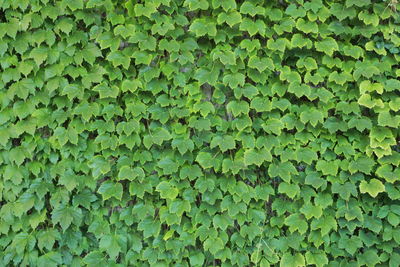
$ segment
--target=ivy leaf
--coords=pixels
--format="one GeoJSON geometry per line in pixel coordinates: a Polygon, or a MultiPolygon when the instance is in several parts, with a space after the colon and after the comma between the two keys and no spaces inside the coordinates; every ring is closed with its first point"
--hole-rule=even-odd
{"type": "Polygon", "coordinates": [[[243,3],[240,8],[240,13],[245,14],[247,14],[253,17],[258,14],[260,15],[264,14],[265,8],[264,8],[260,6],[256,6],[250,2],[243,2],[243,3]]]}
{"type": "Polygon", "coordinates": [[[75,11],[79,9],[83,9],[83,0],[63,0],[62,2],[72,10],[70,11],[75,11]]]}
{"type": "Polygon", "coordinates": [[[161,225],[159,221],[153,220],[152,218],[148,217],[138,223],[138,230],[143,231],[143,237],[146,239],[150,237],[151,236],[155,237],[159,235],[161,229],[161,225]]]}
{"type": "Polygon", "coordinates": [[[229,226],[233,226],[233,221],[229,216],[225,214],[226,215],[218,215],[214,216],[213,221],[213,223],[214,227],[219,228],[223,231],[225,231],[228,227],[229,226]]]}
{"type": "Polygon", "coordinates": [[[396,168],[393,170],[392,166],[388,164],[384,164],[377,168],[376,173],[379,177],[384,178],[387,182],[392,183],[400,179],[400,169],[396,168]]]}
{"type": "Polygon", "coordinates": [[[278,191],[280,193],[286,194],[289,198],[294,199],[296,195],[298,195],[300,192],[300,187],[296,184],[291,184],[284,182],[283,182],[279,184],[278,191]]]}
{"type": "Polygon", "coordinates": [[[150,18],[153,13],[157,12],[157,6],[155,3],[151,2],[148,2],[143,5],[141,4],[136,4],[134,7],[134,11],[137,17],[138,16],[144,16],[148,18],[150,18]]]}
{"type": "Polygon", "coordinates": [[[360,83],[360,92],[361,94],[377,92],[377,93],[381,94],[384,92],[384,88],[382,84],[380,83],[372,83],[368,80],[365,80],[360,83]]]}
{"type": "Polygon", "coordinates": [[[196,158],[196,160],[200,165],[203,169],[205,169],[212,168],[214,165],[214,159],[211,153],[205,152],[199,152],[196,158]]]}
{"type": "Polygon", "coordinates": [[[328,259],[325,252],[320,252],[312,253],[309,251],[307,251],[305,255],[306,260],[308,265],[313,264],[314,264],[318,267],[327,265],[328,263],[328,259]]]}
{"type": "Polygon", "coordinates": [[[245,81],[245,77],[243,74],[239,73],[235,73],[233,74],[228,74],[223,77],[223,83],[228,85],[232,88],[235,88],[239,86],[244,86],[245,81]]]}
{"type": "Polygon", "coordinates": [[[230,112],[236,117],[237,117],[242,114],[248,114],[249,112],[249,105],[247,102],[243,101],[239,101],[239,102],[234,100],[234,101],[229,102],[227,106],[226,107],[228,112],[230,112]]]}
{"type": "Polygon", "coordinates": [[[264,161],[270,161],[272,160],[272,156],[270,152],[267,150],[263,150],[257,151],[253,149],[249,149],[244,152],[244,161],[245,165],[253,165],[261,166],[264,161]]]}
{"type": "Polygon", "coordinates": [[[221,238],[217,237],[217,238],[208,237],[203,244],[204,249],[208,251],[210,251],[210,253],[214,255],[218,252],[222,250],[224,247],[224,243],[221,238]]]}
{"type": "Polygon", "coordinates": [[[114,197],[119,200],[122,200],[123,188],[121,183],[115,183],[111,181],[106,181],[102,183],[98,190],[98,191],[102,196],[104,201],[111,198],[112,197],[114,197]]]}
{"type": "Polygon", "coordinates": [[[80,209],[76,207],[66,206],[59,206],[59,207],[54,210],[53,209],[52,215],[51,217],[54,224],[59,223],[64,231],[66,231],[68,227],[69,228],[73,221],[75,225],[79,225],[81,220],[83,217],[82,213],[80,209]]]}
{"type": "Polygon", "coordinates": [[[319,206],[315,206],[310,203],[307,203],[303,205],[303,206],[300,210],[300,212],[304,214],[307,220],[311,219],[312,217],[317,218],[317,219],[321,217],[323,212],[321,207],[319,206]]]}
{"type": "Polygon", "coordinates": [[[177,172],[179,165],[171,159],[169,158],[165,158],[161,160],[160,160],[157,165],[159,167],[163,170],[163,174],[166,175],[173,174],[171,173],[177,172]]]}
{"type": "Polygon", "coordinates": [[[106,263],[105,262],[105,257],[104,257],[102,252],[98,251],[93,251],[89,253],[83,258],[83,262],[89,265],[89,266],[93,266],[106,263]]]}
{"type": "Polygon", "coordinates": [[[359,264],[364,264],[368,266],[374,266],[381,262],[381,261],[377,253],[374,249],[367,249],[364,253],[357,255],[357,258],[359,262],[359,264]]]}
{"type": "Polygon", "coordinates": [[[115,259],[121,251],[121,248],[119,244],[118,239],[116,235],[104,235],[100,240],[99,244],[99,248],[104,251],[108,251],[107,252],[110,257],[110,258],[115,259]]]}
{"type": "Polygon", "coordinates": [[[160,193],[161,198],[172,200],[173,200],[178,196],[179,192],[178,188],[177,188],[170,183],[166,181],[163,181],[159,183],[156,188],[156,191],[160,193]]]}
{"type": "Polygon", "coordinates": [[[123,166],[120,170],[118,176],[118,180],[131,180],[131,181],[135,179],[136,175],[134,171],[128,166],[123,166]]]}
{"type": "Polygon", "coordinates": [[[134,93],[137,89],[142,87],[142,83],[138,80],[124,80],[122,83],[121,90],[124,92],[130,91],[130,92],[134,93]]]}
{"type": "Polygon", "coordinates": [[[205,256],[202,253],[198,252],[194,254],[192,254],[189,258],[191,267],[192,266],[203,266],[204,260],[205,260],[205,256]]]}
{"type": "Polygon", "coordinates": [[[48,53],[48,48],[44,47],[36,47],[31,50],[29,57],[34,59],[35,62],[38,67],[47,59],[48,53]]]}
{"type": "Polygon", "coordinates": [[[256,56],[252,56],[249,58],[248,65],[251,68],[255,68],[260,72],[262,72],[267,69],[274,70],[274,65],[272,59],[268,58],[260,58],[256,56]]]}
{"type": "Polygon", "coordinates": [[[320,42],[316,42],[315,45],[316,50],[324,53],[330,56],[332,56],[334,51],[336,51],[339,49],[337,43],[333,38],[329,37],[327,38],[326,38],[320,42]]]}
{"type": "Polygon", "coordinates": [[[284,220],[285,225],[289,226],[289,231],[292,233],[296,231],[298,231],[301,235],[305,234],[308,228],[308,225],[302,215],[296,213],[289,216],[284,220]]]}
{"type": "Polygon", "coordinates": [[[231,9],[236,9],[237,6],[235,1],[233,0],[222,0],[220,1],[216,0],[212,0],[212,5],[214,9],[219,8],[217,7],[222,7],[224,11],[227,11],[231,9]]]}
{"type": "Polygon", "coordinates": [[[265,21],[259,20],[254,21],[247,18],[243,18],[242,22],[240,24],[239,28],[241,31],[245,31],[248,32],[251,37],[258,33],[262,36],[266,35],[265,34],[266,26],[264,22],[265,21]]]}
{"type": "Polygon", "coordinates": [[[400,116],[392,116],[389,111],[383,111],[379,113],[378,118],[378,125],[380,126],[384,126],[396,128],[400,125],[400,116]]]}
{"type": "Polygon", "coordinates": [[[95,156],[88,164],[91,169],[92,169],[92,173],[95,178],[98,178],[100,175],[108,173],[110,171],[111,167],[109,162],[101,156],[95,156]]]}
{"type": "MultiPolygon", "coordinates": [[[[109,53],[106,58],[107,60],[111,61],[114,67],[117,67],[121,65],[126,69],[128,69],[130,64],[130,57],[125,56],[122,52],[117,51],[113,51],[109,53]]],[[[143,63],[141,62],[137,62],[136,60],[137,64],[143,63]]],[[[149,61],[144,63],[148,63],[147,66],[149,63],[149,61]]]]}
{"type": "Polygon", "coordinates": [[[305,266],[305,261],[304,256],[298,253],[297,253],[294,255],[293,255],[287,251],[282,257],[281,261],[280,262],[280,267],[284,267],[289,266],[298,267],[305,266]]]}
{"type": "Polygon", "coordinates": [[[216,24],[212,20],[208,20],[204,19],[200,18],[202,19],[195,19],[191,25],[190,24],[189,31],[190,31],[195,33],[196,37],[205,36],[203,35],[208,35],[211,37],[216,36],[217,32],[216,28],[216,24]]]}
{"type": "Polygon", "coordinates": [[[300,118],[301,122],[305,123],[310,122],[311,125],[315,127],[319,123],[323,123],[324,121],[324,116],[322,112],[316,109],[311,109],[309,110],[304,111],[300,114],[300,118]]]}
{"type": "Polygon", "coordinates": [[[225,22],[231,27],[241,22],[242,21],[242,17],[240,13],[236,11],[231,11],[227,13],[220,13],[218,16],[217,20],[218,24],[223,24],[221,23],[225,22]]]}
{"type": "Polygon", "coordinates": [[[51,251],[43,255],[38,258],[38,264],[42,266],[56,266],[62,264],[63,260],[62,261],[62,256],[59,252],[53,251],[51,251]]]}
{"type": "Polygon", "coordinates": [[[184,154],[188,151],[193,151],[194,147],[194,144],[192,140],[188,139],[174,139],[171,144],[173,148],[177,148],[182,156],[184,154]]]}
{"type": "Polygon", "coordinates": [[[222,152],[233,149],[236,147],[236,143],[234,138],[231,136],[228,135],[224,136],[216,136],[212,139],[210,144],[210,148],[214,148],[214,147],[218,146],[222,152]]]}
{"type": "Polygon", "coordinates": [[[373,197],[375,197],[380,193],[385,191],[385,188],[381,181],[377,179],[373,178],[368,182],[364,180],[360,182],[360,192],[363,193],[367,193],[371,195],[373,197]]]}
{"type": "Polygon", "coordinates": [[[297,33],[293,35],[291,41],[291,46],[294,47],[303,48],[303,47],[312,45],[312,42],[308,39],[304,37],[301,34],[297,33]]]}
{"type": "Polygon", "coordinates": [[[285,52],[286,47],[289,47],[290,45],[290,41],[285,38],[279,38],[275,40],[271,39],[270,38],[267,42],[267,48],[272,50],[275,51],[279,51],[283,53],[285,52]]]}
{"type": "Polygon", "coordinates": [[[307,34],[312,33],[318,33],[318,24],[314,22],[304,20],[303,18],[299,18],[298,20],[297,18],[296,26],[299,30],[307,34]]]}
{"type": "Polygon", "coordinates": [[[41,249],[45,248],[49,250],[51,250],[53,247],[55,243],[56,239],[60,238],[60,236],[59,232],[54,229],[52,229],[45,231],[41,231],[38,237],[38,247],[41,249]]]}
{"type": "Polygon", "coordinates": [[[284,127],[284,125],[282,121],[278,119],[272,118],[270,119],[268,119],[262,126],[265,131],[269,133],[272,133],[279,136],[280,135],[282,130],[284,127]]]}
{"type": "Polygon", "coordinates": [[[356,160],[351,162],[349,165],[349,170],[351,174],[358,172],[361,172],[366,174],[370,174],[375,164],[374,160],[373,160],[370,158],[365,157],[361,157],[356,160]]]}

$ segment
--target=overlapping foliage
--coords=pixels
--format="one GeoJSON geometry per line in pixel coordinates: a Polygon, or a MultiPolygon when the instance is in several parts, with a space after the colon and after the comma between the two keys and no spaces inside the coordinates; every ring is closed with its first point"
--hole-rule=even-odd
{"type": "Polygon", "coordinates": [[[0,266],[7,266],[300,266],[400,266],[400,178],[399,163],[400,85],[399,56],[400,32],[397,1],[365,0],[322,1],[204,0],[61,0],[1,0],[0,47],[1,66],[0,113],[0,266]]]}

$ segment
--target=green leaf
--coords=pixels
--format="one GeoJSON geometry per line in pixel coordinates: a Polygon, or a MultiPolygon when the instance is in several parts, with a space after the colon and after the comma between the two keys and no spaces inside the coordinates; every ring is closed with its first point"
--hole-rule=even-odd
{"type": "Polygon", "coordinates": [[[177,188],[170,183],[166,181],[163,181],[159,183],[156,188],[156,191],[160,193],[161,198],[172,200],[173,200],[178,196],[179,192],[178,188],[177,188]]]}
{"type": "Polygon", "coordinates": [[[216,27],[216,23],[211,20],[209,20],[201,18],[202,19],[195,19],[192,23],[189,28],[189,31],[194,32],[196,37],[200,37],[206,35],[210,36],[211,37],[216,36],[217,32],[216,27]]]}
{"type": "Polygon", "coordinates": [[[317,218],[317,219],[321,217],[323,212],[321,207],[312,205],[311,203],[307,203],[303,205],[303,206],[300,210],[300,212],[304,214],[307,220],[311,219],[312,217],[317,218]]]}
{"type": "Polygon", "coordinates": [[[203,169],[205,169],[212,168],[214,165],[214,159],[211,153],[205,152],[199,152],[196,158],[196,160],[200,165],[203,169]]]}
{"type": "Polygon", "coordinates": [[[396,168],[393,170],[392,166],[388,164],[384,164],[377,168],[376,173],[378,176],[379,177],[384,178],[387,182],[392,183],[393,183],[400,179],[400,169],[396,168]]]}
{"type": "Polygon", "coordinates": [[[365,157],[361,157],[356,160],[352,161],[349,165],[349,170],[351,174],[358,172],[361,172],[367,174],[371,174],[371,172],[375,164],[375,162],[373,159],[365,157]]]}
{"type": "Polygon", "coordinates": [[[236,6],[236,1],[232,0],[219,0],[221,1],[216,0],[212,0],[212,5],[215,10],[216,8],[221,7],[224,9],[223,10],[227,11],[231,9],[236,9],[237,5],[236,6]]]}
{"type": "Polygon", "coordinates": [[[283,53],[285,52],[286,47],[289,47],[290,42],[285,38],[279,38],[275,40],[271,39],[270,38],[267,42],[267,48],[274,51],[279,51],[283,53]]]}
{"type": "Polygon", "coordinates": [[[227,231],[225,230],[229,227],[227,226],[233,226],[233,220],[226,214],[222,214],[224,215],[218,215],[214,216],[213,221],[213,223],[214,227],[219,228],[223,231],[227,231]]]}
{"type": "Polygon", "coordinates": [[[48,55],[48,48],[44,47],[36,47],[31,50],[29,57],[34,59],[35,62],[38,67],[47,59],[48,55]]]}
{"type": "Polygon", "coordinates": [[[265,149],[257,151],[258,150],[253,149],[249,149],[244,152],[244,164],[248,166],[249,165],[255,165],[260,166],[262,165],[264,161],[270,161],[272,160],[272,156],[270,152],[269,151],[265,149]]]}
{"type": "Polygon", "coordinates": [[[305,261],[304,256],[299,253],[297,253],[294,255],[288,252],[286,252],[282,257],[280,263],[280,267],[298,267],[305,266],[305,261]]]}
{"type": "Polygon", "coordinates": [[[200,252],[198,252],[193,254],[189,257],[190,263],[190,265],[193,266],[203,266],[204,260],[205,260],[205,256],[200,252]]]}
{"type": "Polygon", "coordinates": [[[325,215],[318,219],[314,219],[311,224],[311,228],[312,230],[319,229],[321,230],[321,235],[324,236],[328,234],[331,230],[337,230],[337,227],[338,225],[334,217],[330,216],[325,216],[325,215]]]}
{"type": "Polygon", "coordinates": [[[110,163],[105,159],[101,156],[94,156],[96,157],[92,158],[88,165],[92,169],[92,173],[95,178],[97,178],[101,175],[103,174],[103,175],[109,172],[111,168],[110,163]]]}
{"type": "Polygon", "coordinates": [[[45,266],[58,266],[62,264],[63,263],[62,256],[63,255],[58,252],[54,251],[51,251],[43,255],[38,258],[38,265],[45,266]]]}
{"type": "Polygon", "coordinates": [[[64,231],[71,226],[71,225],[73,221],[75,225],[79,225],[81,220],[83,217],[82,213],[80,209],[76,207],[63,206],[59,206],[59,207],[53,210],[51,218],[54,224],[55,224],[59,223],[64,231]]]}
{"type": "Polygon", "coordinates": [[[172,159],[168,158],[163,158],[165,159],[160,160],[157,165],[159,167],[163,170],[163,174],[166,175],[168,175],[178,171],[178,167],[179,167],[178,163],[174,162],[172,159]]]}
{"type": "Polygon", "coordinates": [[[258,14],[261,15],[262,15],[265,10],[264,8],[260,6],[256,6],[250,2],[243,2],[243,3],[240,8],[240,13],[245,14],[247,14],[253,17],[258,14]]]}
{"type": "Polygon", "coordinates": [[[99,243],[99,247],[102,251],[106,251],[107,252],[111,259],[115,259],[121,251],[121,248],[118,241],[118,237],[115,235],[106,235],[101,238],[99,243]]]}
{"type": "Polygon", "coordinates": [[[400,116],[392,116],[389,111],[383,111],[379,113],[378,118],[378,125],[380,126],[398,128],[398,127],[400,124],[400,116]]]}
{"type": "Polygon", "coordinates": [[[339,167],[336,161],[330,162],[331,161],[319,160],[316,165],[316,169],[319,171],[320,171],[325,175],[329,175],[336,176],[338,171],[338,167],[339,167]]]}
{"type": "MultiPolygon", "coordinates": [[[[111,61],[114,67],[117,67],[121,65],[126,69],[128,69],[130,65],[130,57],[129,57],[125,55],[121,52],[117,51],[113,51],[109,53],[106,58],[109,61],[111,61]]],[[[138,62],[137,58],[135,63],[139,64],[143,63],[147,65],[150,63],[148,61],[144,62],[138,62]]]]}
{"type": "Polygon", "coordinates": [[[252,56],[249,58],[248,65],[250,68],[254,68],[261,72],[265,71],[268,67],[269,70],[274,70],[274,66],[273,62],[271,58],[260,58],[256,56],[252,56]]]}
{"type": "Polygon", "coordinates": [[[218,16],[217,20],[218,24],[223,24],[221,23],[225,22],[231,27],[239,23],[241,23],[242,19],[242,17],[240,13],[236,11],[231,11],[227,13],[220,13],[218,16]]]}
{"type": "Polygon", "coordinates": [[[150,237],[150,236],[157,237],[159,234],[161,229],[161,225],[159,221],[153,220],[153,218],[148,217],[138,223],[138,230],[143,231],[143,237],[146,239],[150,237]]]}
{"type": "Polygon", "coordinates": [[[102,183],[98,190],[98,194],[99,192],[102,196],[104,201],[113,197],[121,201],[123,192],[123,187],[121,183],[115,183],[111,181],[106,181],[102,183]]]}
{"type": "Polygon", "coordinates": [[[324,266],[328,264],[328,259],[325,252],[320,252],[312,253],[309,251],[307,251],[305,255],[306,261],[308,265],[313,264],[314,264],[319,267],[320,266],[324,266]]]}
{"type": "Polygon", "coordinates": [[[285,225],[289,226],[289,231],[292,233],[296,231],[298,231],[301,235],[305,234],[308,228],[308,225],[306,221],[303,217],[302,215],[296,213],[286,217],[284,221],[285,225]]]}
{"type": "Polygon", "coordinates": [[[300,192],[300,187],[296,184],[290,184],[285,182],[281,182],[279,185],[278,190],[279,193],[286,194],[289,198],[294,199],[296,195],[298,195],[300,192]]]}
{"type": "Polygon", "coordinates": [[[53,247],[55,243],[56,239],[58,239],[60,236],[59,232],[54,229],[50,229],[46,231],[41,231],[38,237],[38,247],[41,249],[45,248],[48,250],[52,250],[53,247]]]}
{"type": "Polygon", "coordinates": [[[237,117],[242,114],[248,114],[249,112],[249,105],[247,102],[243,101],[239,101],[239,102],[234,100],[234,101],[229,102],[226,107],[228,112],[230,112],[236,117],[237,117]]]}
{"type": "Polygon", "coordinates": [[[235,88],[239,86],[244,86],[245,81],[245,77],[243,74],[239,73],[235,73],[233,74],[228,74],[223,77],[223,83],[228,85],[232,88],[235,88]]]}
{"type": "Polygon", "coordinates": [[[302,35],[298,33],[297,33],[293,35],[291,41],[291,46],[294,47],[302,48],[308,46],[306,47],[312,46],[312,41],[306,38],[302,35]]]}
{"type": "Polygon", "coordinates": [[[337,42],[333,38],[329,37],[324,39],[320,42],[316,42],[315,45],[315,47],[317,51],[322,52],[330,56],[332,56],[334,51],[336,51],[339,49],[338,46],[337,42]]]}
{"type": "Polygon", "coordinates": [[[62,1],[64,5],[68,6],[71,10],[71,11],[75,11],[79,9],[83,9],[83,0],[64,0],[62,1]]]}
{"type": "Polygon", "coordinates": [[[210,144],[210,148],[214,148],[214,147],[218,146],[222,152],[224,152],[235,148],[236,147],[236,143],[234,138],[232,136],[226,135],[224,136],[216,136],[212,139],[210,144]]]}
{"type": "Polygon", "coordinates": [[[376,251],[373,249],[367,249],[364,253],[357,255],[357,257],[359,264],[363,265],[372,266],[376,266],[379,262],[380,264],[381,260],[378,255],[376,251]]]}
{"type": "Polygon", "coordinates": [[[137,89],[142,87],[142,83],[138,80],[124,80],[122,83],[121,90],[124,92],[130,91],[130,92],[134,93],[137,89]]]}
{"type": "Polygon", "coordinates": [[[241,23],[240,24],[239,28],[241,31],[245,31],[248,32],[251,37],[258,33],[262,36],[266,35],[265,34],[266,26],[264,22],[265,21],[259,20],[254,21],[247,18],[243,18],[241,23]]]}
{"type": "Polygon", "coordinates": [[[360,192],[363,193],[367,193],[371,195],[373,197],[375,197],[380,193],[385,191],[385,188],[383,184],[380,180],[373,178],[368,182],[364,180],[360,182],[360,192]]]}
{"type": "Polygon", "coordinates": [[[269,119],[268,119],[262,126],[264,130],[268,133],[272,133],[279,136],[281,133],[284,126],[283,122],[281,120],[273,118],[269,119]]]}
{"type": "Polygon", "coordinates": [[[208,251],[213,255],[220,251],[224,248],[224,243],[221,238],[216,238],[208,237],[203,244],[204,249],[208,251]]]}
{"type": "Polygon", "coordinates": [[[90,266],[95,266],[100,264],[104,264],[105,262],[105,257],[102,252],[98,251],[93,251],[89,253],[83,258],[83,262],[89,265],[90,266]]]}
{"type": "Polygon", "coordinates": [[[307,21],[302,18],[298,18],[300,19],[297,19],[296,26],[299,30],[307,34],[312,33],[318,33],[318,24],[315,22],[307,21]]]}
{"type": "Polygon", "coordinates": [[[372,83],[368,80],[365,80],[360,83],[360,93],[363,94],[368,93],[372,93],[376,92],[380,94],[381,94],[384,92],[384,88],[382,84],[380,83],[372,83]]]}
{"type": "Polygon", "coordinates": [[[129,180],[131,181],[135,179],[136,175],[134,171],[128,166],[124,166],[119,170],[118,179],[119,180],[129,180]]]}
{"type": "Polygon", "coordinates": [[[151,2],[146,2],[144,5],[140,4],[135,4],[134,9],[136,16],[145,16],[149,18],[150,18],[153,13],[157,12],[157,7],[155,3],[151,2]]]}

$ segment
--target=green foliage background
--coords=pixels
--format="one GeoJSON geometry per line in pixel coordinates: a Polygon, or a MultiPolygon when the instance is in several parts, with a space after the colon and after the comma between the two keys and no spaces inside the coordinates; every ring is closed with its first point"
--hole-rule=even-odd
{"type": "Polygon", "coordinates": [[[364,0],[329,1],[150,0],[143,1],[91,0],[0,0],[0,175],[0,266],[274,266],[295,267],[308,265],[329,266],[400,266],[400,181],[399,127],[400,121],[399,20],[396,1],[364,0]]]}

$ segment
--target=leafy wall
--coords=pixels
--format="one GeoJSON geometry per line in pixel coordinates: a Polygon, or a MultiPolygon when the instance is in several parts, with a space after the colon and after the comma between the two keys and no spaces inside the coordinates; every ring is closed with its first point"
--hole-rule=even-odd
{"type": "Polygon", "coordinates": [[[400,266],[400,157],[398,144],[400,119],[399,18],[396,0],[297,1],[169,0],[124,1],[120,0],[0,0],[0,176],[0,266],[300,266],[400,266]]]}

